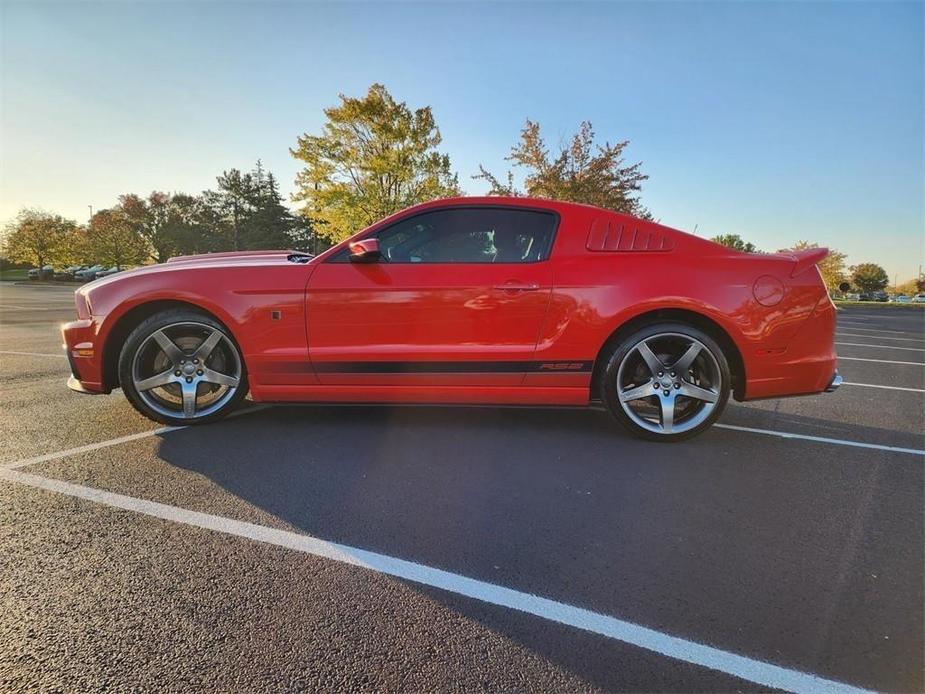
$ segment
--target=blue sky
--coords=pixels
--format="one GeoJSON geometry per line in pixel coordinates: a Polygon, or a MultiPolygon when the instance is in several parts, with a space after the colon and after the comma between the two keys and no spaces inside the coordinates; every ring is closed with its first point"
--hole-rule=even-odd
{"type": "Polygon", "coordinates": [[[650,175],[642,201],[666,224],[702,235],[737,233],[769,251],[804,238],[848,252],[850,262],[877,261],[901,280],[912,278],[925,260],[925,147],[923,3],[810,2],[479,4],[166,3],[2,2],[0,6],[0,166],[0,220],[10,219],[21,206],[39,206],[84,221],[89,210],[112,205],[119,193],[158,190],[197,192],[209,186],[224,168],[249,168],[259,157],[290,192],[298,164],[287,152],[300,133],[320,131],[323,107],[335,103],[340,92],[358,96],[377,80],[411,106],[432,105],[447,150],[468,194],[485,192],[484,182],[471,180],[480,162],[498,172],[526,117],[539,121],[552,145],[571,134],[582,119],[591,120],[600,139],[632,141],[627,154],[650,175]]]}

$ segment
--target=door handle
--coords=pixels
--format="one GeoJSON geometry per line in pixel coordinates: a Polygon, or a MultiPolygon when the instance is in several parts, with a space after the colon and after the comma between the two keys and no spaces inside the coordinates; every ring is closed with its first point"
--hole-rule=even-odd
{"type": "Polygon", "coordinates": [[[493,289],[500,290],[507,292],[537,291],[540,289],[540,285],[536,283],[528,283],[510,280],[503,284],[494,286],[493,289]]]}

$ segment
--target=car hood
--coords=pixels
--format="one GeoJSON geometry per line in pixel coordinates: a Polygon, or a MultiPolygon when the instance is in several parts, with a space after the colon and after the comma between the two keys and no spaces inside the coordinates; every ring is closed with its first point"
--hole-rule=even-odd
{"type": "Polygon", "coordinates": [[[288,262],[290,257],[297,256],[311,259],[312,255],[290,250],[255,250],[251,251],[242,251],[211,253],[172,257],[164,265],[171,268],[180,265],[185,267],[198,266],[205,266],[251,264],[277,264],[283,262],[288,262]]]}
{"type": "Polygon", "coordinates": [[[292,262],[288,259],[294,255],[299,256],[305,262],[304,258],[312,259],[310,255],[288,250],[276,250],[272,251],[247,251],[215,253],[174,257],[164,263],[144,266],[103,277],[85,285],[85,289],[92,290],[129,279],[147,275],[223,267],[266,266],[283,265],[292,262]]]}

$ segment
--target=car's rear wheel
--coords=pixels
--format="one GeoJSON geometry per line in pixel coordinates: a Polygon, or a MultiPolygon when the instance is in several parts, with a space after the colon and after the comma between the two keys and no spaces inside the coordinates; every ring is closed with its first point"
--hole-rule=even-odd
{"type": "Polygon", "coordinates": [[[144,321],[132,331],[122,348],[119,363],[120,384],[130,403],[144,415],[156,421],[169,424],[197,424],[222,418],[232,411],[245,396],[248,389],[245,365],[238,346],[225,328],[210,316],[190,310],[176,309],[158,313],[144,321]]]}
{"type": "Polygon", "coordinates": [[[690,438],[710,427],[722,412],[728,400],[731,383],[728,361],[718,343],[708,334],[693,326],[678,322],[665,322],[644,327],[613,346],[599,375],[599,391],[612,415],[634,435],[650,440],[670,442],[690,438]]]}

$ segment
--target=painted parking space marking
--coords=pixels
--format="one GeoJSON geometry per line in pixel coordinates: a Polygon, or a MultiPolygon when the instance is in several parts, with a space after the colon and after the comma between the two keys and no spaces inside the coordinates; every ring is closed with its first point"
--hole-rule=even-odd
{"type": "Polygon", "coordinates": [[[846,386],[864,387],[873,388],[892,390],[925,393],[925,389],[893,386],[874,384],[863,383],[845,382],[843,381],[841,385],[846,386]]]}
{"type": "Polygon", "coordinates": [[[903,331],[880,329],[866,328],[861,326],[868,325],[870,323],[850,323],[840,320],[839,320],[837,325],[853,330],[865,332],[885,333],[894,334],[922,334],[918,331],[903,331]]]}
{"type": "Polygon", "coordinates": [[[881,340],[915,342],[925,342],[925,339],[919,338],[906,338],[888,337],[867,335],[861,334],[842,333],[838,336],[844,337],[859,338],[881,340]]]}
{"type": "Polygon", "coordinates": [[[593,633],[667,657],[733,676],[765,687],[797,692],[833,692],[855,693],[868,691],[847,684],[752,658],[662,632],[608,615],[414,562],[293,532],[250,523],[47,478],[7,468],[0,470],[0,477],[12,482],[167,521],[265,543],[434,588],[489,604],[518,611],[560,624],[593,633]]]}
{"type": "Polygon", "coordinates": [[[786,432],[719,423],[715,423],[712,427],[735,431],[773,436],[786,439],[802,440],[837,445],[910,454],[920,456],[925,456],[925,450],[900,447],[848,440],[830,438],[798,433],[786,432]]]}
{"type": "Polygon", "coordinates": [[[877,359],[869,358],[847,357],[839,355],[838,357],[838,361],[853,361],[870,362],[882,364],[910,365],[915,366],[925,366],[925,362],[917,362],[897,361],[877,359]]]}
{"type": "Polygon", "coordinates": [[[58,460],[74,455],[93,451],[175,431],[187,427],[164,427],[90,444],[41,455],[8,463],[0,464],[0,470],[12,470],[36,464],[58,460]]]}
{"type": "Polygon", "coordinates": [[[845,346],[856,346],[877,349],[885,349],[907,351],[912,351],[925,352],[925,348],[904,347],[889,345],[873,345],[867,344],[836,341],[834,344],[845,346]]]}
{"type": "MultiPolygon", "coordinates": [[[[166,426],[158,428],[103,441],[45,454],[6,463],[0,463],[0,470],[13,470],[37,464],[63,459],[71,456],[102,449],[189,428],[192,425],[178,425],[176,426],[166,426]]],[[[225,419],[229,419],[262,411],[273,405],[264,403],[259,403],[246,408],[237,410],[228,415],[225,419]]]]}
{"type": "Polygon", "coordinates": [[[14,355],[21,356],[44,357],[66,358],[66,355],[62,353],[57,354],[53,353],[39,353],[18,351],[0,350],[0,355],[14,355]]]}

